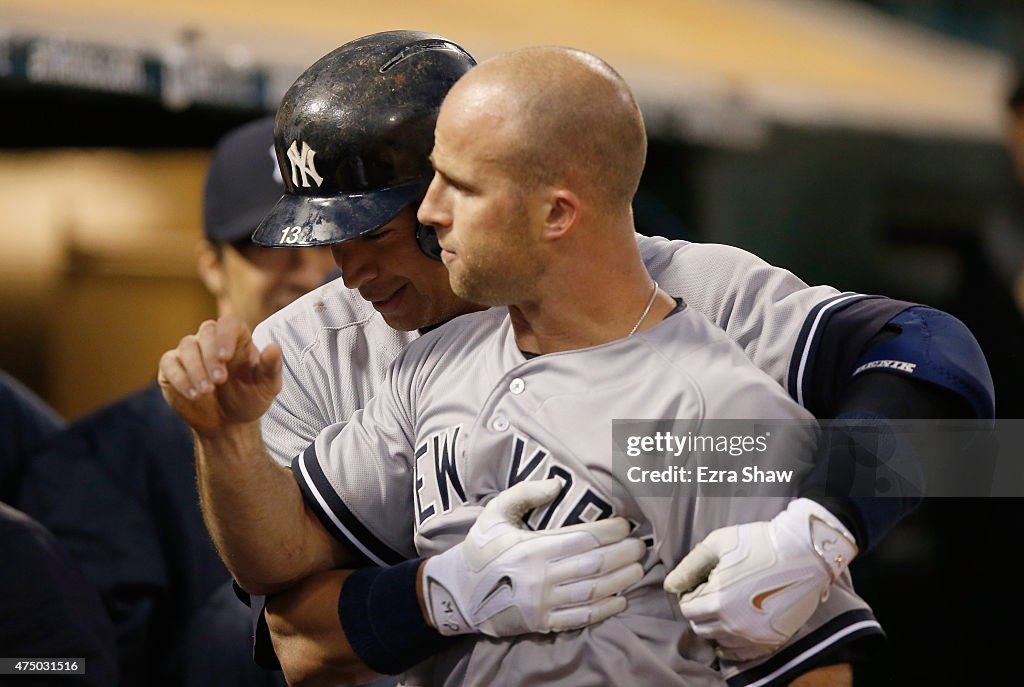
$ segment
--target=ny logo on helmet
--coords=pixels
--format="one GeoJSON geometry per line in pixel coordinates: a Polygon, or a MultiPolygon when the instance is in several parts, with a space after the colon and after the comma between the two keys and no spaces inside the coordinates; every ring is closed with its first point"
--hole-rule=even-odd
{"type": "Polygon", "coordinates": [[[293,185],[300,186],[299,177],[301,173],[301,187],[311,187],[307,177],[312,177],[318,187],[322,184],[323,179],[316,171],[314,163],[316,152],[304,141],[300,152],[297,147],[297,141],[293,140],[292,144],[286,152],[291,165],[291,173],[293,185]]]}

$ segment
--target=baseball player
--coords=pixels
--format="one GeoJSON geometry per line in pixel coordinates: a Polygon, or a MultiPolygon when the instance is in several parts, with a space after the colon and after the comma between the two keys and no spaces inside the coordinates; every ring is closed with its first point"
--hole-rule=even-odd
{"type": "MultiPolygon", "coordinates": [[[[655,543],[645,562],[645,575],[624,614],[578,633],[560,636],[539,651],[562,656],[554,661],[527,660],[539,649],[533,639],[460,645],[434,662],[438,673],[456,680],[534,683],[546,676],[587,683],[619,677],[652,684],[722,684],[712,644],[696,640],[659,587],[666,567],[715,526],[778,514],[780,504],[750,499],[750,513],[717,499],[707,503],[673,499],[670,506],[614,493],[607,460],[610,418],[625,412],[654,417],[743,417],[808,418],[721,333],[650,280],[633,237],[629,204],[643,164],[645,141],[637,107],[617,75],[590,56],[558,50],[525,52],[474,73],[456,87],[439,120],[435,180],[420,210],[421,218],[439,227],[452,282],[461,297],[484,303],[516,302],[510,318],[500,309],[462,317],[409,346],[380,392],[349,424],[328,427],[293,465],[308,504],[351,549],[396,558],[436,552],[423,567],[417,562],[353,573],[341,588],[340,608],[348,640],[362,657],[386,661],[386,650],[363,638],[386,636],[376,624],[375,587],[399,594],[408,571],[423,569],[425,603],[433,623],[450,635],[482,629],[496,635],[538,629],[505,601],[492,600],[473,572],[494,553],[486,516],[464,537],[489,496],[522,480],[559,474],[566,485],[546,495],[554,505],[532,519],[539,529],[615,513],[629,516],[655,543]],[[549,146],[569,115],[594,96],[601,104],[583,117],[582,136],[549,146]],[[515,94],[559,115],[551,120],[510,117],[523,103],[489,93],[515,94]],[[568,150],[587,152],[607,163],[571,175],[568,150]],[[512,182],[524,168],[551,172],[552,181],[535,182],[520,194],[512,182]],[[396,516],[362,527],[396,493],[414,495],[388,507],[396,516]],[[518,151],[527,124],[539,147],[518,151]],[[537,72],[554,81],[552,91],[537,86],[537,72]],[[357,578],[371,593],[347,593],[357,578]],[[481,143],[483,130],[501,134],[481,143]],[[523,463],[520,443],[534,456],[523,463]],[[522,350],[551,354],[532,359],[522,350]],[[381,455],[372,469],[364,458],[381,455]]],[[[201,381],[227,379],[209,429],[217,430],[225,415],[251,422],[270,401],[279,368],[275,346],[259,353],[244,336],[201,334],[198,348],[165,360],[162,369],[181,402],[201,381]],[[243,397],[233,381],[238,374],[265,382],[243,397]]],[[[841,581],[795,636],[794,650],[803,657],[762,675],[778,681],[806,669],[805,658],[879,629],[864,606],[841,581]]],[[[292,537],[291,557],[339,561],[335,540],[309,533],[292,537]]],[[[285,638],[278,630],[279,649],[290,678],[303,677],[310,632],[300,631],[298,649],[285,638]]],[[[316,530],[320,526],[298,509],[285,529],[316,530]]],[[[279,616],[292,619],[303,614],[286,593],[279,616]]],[[[735,661],[722,671],[747,681],[749,665],[735,661]]],[[[849,538],[838,520],[825,514],[833,537],[849,538]]],[[[792,519],[808,518],[801,499],[792,519]]],[[[829,572],[841,579],[842,564],[829,572]]],[[[522,582],[505,575],[511,588],[522,582]]]]}
{"type": "MultiPolygon", "coordinates": [[[[338,49],[308,69],[285,98],[277,122],[277,144],[287,192],[255,238],[269,245],[314,245],[332,242],[345,281],[315,291],[258,327],[253,337],[260,348],[274,342],[283,348],[283,389],[263,419],[263,436],[270,453],[283,465],[302,452],[325,426],[348,418],[379,390],[388,363],[425,328],[480,307],[453,296],[429,228],[417,224],[413,213],[432,171],[426,161],[434,139],[426,126],[452,82],[474,65],[471,57],[445,38],[411,32],[390,32],[362,38],[338,49]]],[[[839,292],[826,286],[809,287],[791,274],[734,247],[636,237],[647,269],[667,292],[678,295],[718,326],[802,405],[822,418],[991,417],[994,409],[991,377],[974,337],[957,320],[938,310],[886,298],[839,292]]],[[[801,490],[843,521],[862,550],[870,549],[917,502],[916,494],[872,499],[843,497],[828,480],[829,466],[843,468],[860,459],[836,441],[806,480],[801,490]]],[[[736,646],[776,647],[787,632],[777,629],[778,619],[768,615],[755,631],[750,616],[741,612],[745,589],[718,582],[698,587],[681,605],[698,632],[736,646]]],[[[670,581],[680,593],[700,583],[710,561],[726,553],[720,538],[702,548],[701,565],[688,565],[670,581]]],[[[738,577],[755,581],[770,576],[771,569],[757,570],[734,565],[738,577]]],[[[366,550],[365,561],[378,564],[396,561],[366,550]]],[[[761,537],[758,546],[775,550],[774,539],[761,537]]]]}
{"type": "MultiPolygon", "coordinates": [[[[406,32],[392,32],[367,37],[339,49],[307,70],[283,104],[278,123],[278,152],[288,189],[280,210],[264,227],[262,242],[289,246],[348,240],[334,248],[349,290],[338,285],[318,290],[260,327],[255,334],[259,346],[276,340],[284,349],[284,388],[264,419],[264,437],[272,455],[284,464],[304,449],[324,426],[346,419],[378,390],[388,363],[418,333],[411,331],[478,308],[452,296],[429,231],[417,226],[413,212],[431,171],[426,161],[433,139],[427,126],[447,88],[474,63],[464,51],[442,37],[406,32]],[[362,179],[350,173],[358,168],[366,172],[362,179]],[[365,56],[370,45],[378,62],[365,56]],[[314,103],[331,105],[314,111],[314,103]]],[[[644,261],[669,292],[681,294],[692,309],[703,312],[743,347],[748,356],[820,416],[868,412],[875,416],[957,416],[990,412],[991,382],[971,335],[944,313],[883,299],[839,293],[827,287],[808,288],[795,277],[735,248],[638,238],[644,261]],[[895,357],[919,361],[915,375],[898,368],[877,366],[852,377],[848,374],[859,355],[867,362],[895,357]]],[[[862,549],[876,542],[907,506],[896,498],[871,502],[821,498],[853,530],[862,549]]],[[[365,551],[367,561],[388,562],[372,551],[365,551]]],[[[737,625],[735,620],[718,624],[727,630],[737,625]]]]}

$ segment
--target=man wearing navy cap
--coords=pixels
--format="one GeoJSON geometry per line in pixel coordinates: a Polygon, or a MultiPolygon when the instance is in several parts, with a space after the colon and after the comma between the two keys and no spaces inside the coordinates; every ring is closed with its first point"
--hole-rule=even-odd
{"type": "MultiPolygon", "coordinates": [[[[255,667],[247,654],[249,625],[247,610],[235,600],[225,603],[229,576],[211,544],[201,517],[194,475],[192,438],[188,426],[169,409],[155,383],[67,427],[45,452],[29,461],[17,506],[52,530],[99,593],[116,629],[121,685],[221,684],[267,684],[276,678],[255,667]]],[[[335,275],[336,268],[328,248],[283,250],[255,247],[248,238],[279,197],[283,190],[272,149],[273,118],[267,117],[233,130],[218,143],[209,168],[204,189],[204,235],[197,253],[199,275],[216,300],[217,317],[234,313],[252,326],[335,275]]]]}
{"type": "Polygon", "coordinates": [[[253,326],[300,296],[324,283],[337,269],[328,247],[307,251],[296,249],[274,250],[257,246],[249,240],[255,228],[282,194],[283,186],[272,143],[273,119],[268,117],[236,129],[223,139],[214,156],[207,175],[204,199],[204,220],[205,240],[201,242],[198,259],[199,275],[217,302],[218,315],[235,314],[253,326]]]}

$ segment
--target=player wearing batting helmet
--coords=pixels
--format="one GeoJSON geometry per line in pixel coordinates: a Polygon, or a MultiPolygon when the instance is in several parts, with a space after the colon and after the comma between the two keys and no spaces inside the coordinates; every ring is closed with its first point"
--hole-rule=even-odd
{"type": "MultiPolygon", "coordinates": [[[[386,129],[388,121],[400,122],[415,102],[392,103],[385,94],[416,78],[438,83],[429,66],[442,58],[461,58],[463,72],[472,68],[472,58],[445,38],[411,32],[389,32],[360,39],[323,58],[303,74],[286,97],[276,124],[277,152],[284,176],[291,181],[279,218],[273,215],[260,226],[262,240],[291,245],[331,244],[349,290],[329,287],[317,291],[257,329],[250,355],[274,369],[278,345],[283,349],[283,393],[267,395],[262,438],[252,432],[260,413],[248,418],[245,442],[222,440],[229,428],[203,412],[191,417],[208,472],[199,474],[223,510],[210,520],[248,518],[252,537],[235,530],[222,546],[238,552],[229,565],[243,584],[257,591],[276,591],[304,575],[354,559],[311,556],[318,546],[298,547],[292,526],[264,508],[271,501],[308,498],[334,543],[341,540],[357,560],[393,564],[403,554],[380,540],[388,514],[335,509],[339,486],[330,475],[310,473],[315,463],[295,461],[299,482],[263,458],[263,443],[279,464],[291,464],[331,423],[346,420],[384,387],[384,369],[419,330],[481,307],[455,297],[432,248],[423,249],[428,233],[413,216],[419,199],[412,176],[379,170],[402,169],[402,131],[386,129]],[[367,122],[368,138],[377,142],[349,155],[331,153],[329,132],[363,131],[368,93],[396,111],[367,122]],[[238,474],[244,470],[251,497],[238,499],[238,474]],[[275,553],[282,545],[295,554],[284,568],[275,553]],[[239,461],[234,469],[213,469],[226,456],[239,461]],[[323,104],[319,107],[291,106],[292,101],[323,104]]],[[[638,237],[636,242],[647,269],[665,292],[678,296],[725,331],[753,361],[808,408],[825,417],[869,408],[886,417],[991,413],[991,381],[971,334],[948,315],[921,306],[808,285],[738,249],[638,237]],[[869,364],[892,357],[929,361],[927,365],[892,367],[869,364]],[[920,333],[927,324],[940,334],[924,346],[920,333]],[[953,387],[941,371],[956,367],[958,383],[953,387]]],[[[782,645],[805,627],[797,623],[758,619],[756,641],[749,641],[749,617],[729,596],[749,591],[726,580],[701,618],[690,618],[696,635],[714,641],[725,657],[752,649],[758,655],[782,645]]],[[[749,524],[783,530],[811,515],[845,529],[854,543],[844,565],[857,549],[872,546],[915,500],[912,493],[905,499],[884,499],[896,508],[880,508],[878,500],[800,499],[805,509],[789,517],[749,524]]],[[[175,404],[208,372],[211,382],[223,384],[228,375],[213,344],[224,341],[249,343],[245,329],[229,321],[203,326],[192,345],[203,363],[186,366],[187,350],[168,353],[161,366],[166,395],[175,404]]],[[[402,652],[364,644],[350,634],[356,653],[376,668],[396,673],[436,649],[411,622],[394,622],[387,635],[402,652]],[[404,644],[398,629],[407,629],[416,641],[404,644]]],[[[800,591],[815,598],[842,574],[818,560],[815,581],[800,591]]],[[[776,550],[777,560],[815,561],[814,540],[804,537],[795,547],[776,550]]],[[[788,659],[785,651],[762,661],[759,669],[772,676],[788,659]]],[[[273,609],[279,637],[287,637],[288,604],[273,609]]],[[[742,559],[753,580],[771,578],[776,571],[742,559]]],[[[770,557],[775,540],[739,529],[770,557]]],[[[520,603],[519,612],[541,609],[552,599],[539,595],[520,603]]],[[[471,198],[474,179],[454,177],[447,180],[471,198]]],[[[420,102],[422,118],[436,118],[436,99],[420,102]]],[[[202,399],[209,411],[226,400],[222,391],[202,399]]],[[[409,618],[407,606],[369,616],[409,618]]],[[[809,492],[828,485],[814,474],[804,485],[809,492]]],[[[309,578],[314,590],[335,589],[318,578],[309,578]]],[[[728,546],[729,538],[718,536],[704,548],[728,546]]],[[[300,658],[315,663],[318,656],[312,648],[300,658]]],[[[413,140],[423,129],[408,130],[413,140]]],[[[789,606],[808,606],[800,598],[789,606]]],[[[525,179],[536,171],[520,169],[525,179]]]]}

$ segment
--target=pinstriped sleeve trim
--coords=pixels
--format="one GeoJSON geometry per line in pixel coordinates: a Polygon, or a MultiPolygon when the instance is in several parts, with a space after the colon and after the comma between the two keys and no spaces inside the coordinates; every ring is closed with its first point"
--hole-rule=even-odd
{"type": "Polygon", "coordinates": [[[814,307],[808,315],[801,330],[794,349],[789,372],[788,389],[791,397],[806,408],[809,376],[808,371],[814,369],[814,360],[821,335],[829,318],[838,309],[858,300],[873,297],[860,294],[846,293],[825,300],[814,307]]]}
{"type": "Polygon", "coordinates": [[[805,320],[792,356],[788,380],[788,392],[799,403],[819,417],[833,417],[843,390],[853,371],[854,362],[861,357],[864,348],[895,315],[913,306],[913,303],[878,296],[855,294],[843,294],[818,303],[810,312],[805,320]]]}
{"type": "Polygon", "coordinates": [[[392,566],[406,559],[374,535],[347,506],[331,485],[322,469],[312,444],[292,461],[292,471],[305,499],[327,530],[339,541],[349,546],[350,552],[360,558],[361,566],[392,566]]]}

